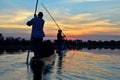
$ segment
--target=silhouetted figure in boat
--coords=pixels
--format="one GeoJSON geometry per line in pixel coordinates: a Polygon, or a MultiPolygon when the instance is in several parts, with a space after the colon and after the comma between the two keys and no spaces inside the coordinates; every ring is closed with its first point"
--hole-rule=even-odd
{"type": "MultiPolygon", "coordinates": [[[[32,70],[33,74],[33,80],[45,80],[43,79],[48,72],[49,74],[49,69],[52,69],[48,66],[50,65],[48,63],[47,68],[45,62],[43,60],[39,60],[42,58],[37,58],[37,59],[34,57],[32,57],[30,62],[30,66],[32,70]]],[[[42,47],[41,47],[43,55],[42,53],[42,57],[44,58],[47,58],[51,56],[52,55],[53,56],[55,48],[54,47],[53,43],[49,40],[45,41],[44,40],[42,47]]],[[[56,57],[52,57],[51,59],[50,57],[48,61],[52,61],[50,60],[56,57]]],[[[54,62],[51,62],[51,65],[54,65],[54,62]]]]}
{"type": "Polygon", "coordinates": [[[58,54],[59,52],[60,51],[65,49],[65,42],[64,37],[66,37],[62,35],[62,30],[58,30],[57,37],[58,50],[58,54]]]}
{"type": "Polygon", "coordinates": [[[65,36],[62,35],[62,30],[58,30],[57,37],[58,42],[59,41],[63,41],[65,36]]]}
{"type": "Polygon", "coordinates": [[[31,40],[33,50],[34,54],[35,59],[36,58],[38,58],[42,57],[42,52],[41,48],[43,41],[43,37],[45,37],[45,35],[43,29],[45,21],[42,19],[43,15],[43,13],[41,12],[39,12],[38,15],[34,14],[34,18],[33,18],[29,21],[27,23],[28,26],[32,26],[31,40]]]}

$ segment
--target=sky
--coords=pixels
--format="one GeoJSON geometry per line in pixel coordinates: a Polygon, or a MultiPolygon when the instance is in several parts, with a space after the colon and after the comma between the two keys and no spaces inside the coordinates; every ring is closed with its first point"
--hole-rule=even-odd
{"type": "MultiPolygon", "coordinates": [[[[39,0],[37,13],[38,12],[41,11],[44,13],[44,17],[43,17],[45,21],[44,30],[46,35],[44,39],[48,39],[52,40],[56,39],[56,36],[58,28],[55,24],[54,22],[45,10],[41,5],[41,3],[44,4],[50,13],[54,18],[61,28],[68,39],[77,40],[75,39],[88,40],[104,40],[102,41],[109,40],[107,41],[114,40],[120,40],[120,0],[39,0]]],[[[36,0],[0,0],[0,33],[2,33],[5,37],[9,36],[25,38],[26,39],[30,39],[31,29],[31,27],[27,26],[26,23],[28,20],[32,19],[34,14],[35,8],[36,0]]]]}

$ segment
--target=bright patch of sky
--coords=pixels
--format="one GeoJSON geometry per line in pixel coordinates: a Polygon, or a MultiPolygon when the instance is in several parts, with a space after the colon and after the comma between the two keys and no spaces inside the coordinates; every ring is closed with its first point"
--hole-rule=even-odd
{"type": "MultiPolygon", "coordinates": [[[[92,38],[98,36],[100,36],[100,39],[104,40],[104,36],[105,36],[109,35],[109,39],[117,39],[117,40],[119,39],[112,36],[120,36],[120,14],[120,0],[39,0],[38,11],[43,11],[44,13],[44,18],[46,22],[45,25],[45,29],[44,29],[48,39],[52,37],[56,38],[57,29],[58,29],[54,22],[52,21],[50,17],[41,5],[42,2],[53,16],[63,30],[66,35],[70,37],[68,38],[81,38],[79,39],[83,38],[83,40],[88,38],[89,39],[96,39],[96,38],[92,38]],[[92,36],[92,35],[94,36],[91,38],[89,38],[92,36]],[[88,37],[89,36],[90,34],[90,37],[88,37]]],[[[30,33],[31,28],[26,26],[26,22],[32,18],[33,17],[36,0],[0,0],[0,33],[2,33],[7,36],[9,34],[14,36],[14,32],[11,34],[11,30],[17,30],[15,32],[15,33],[25,35],[20,37],[27,38],[30,33]],[[19,31],[20,29],[21,31],[21,32],[19,31]],[[24,29],[26,30],[21,30],[24,29]]]]}

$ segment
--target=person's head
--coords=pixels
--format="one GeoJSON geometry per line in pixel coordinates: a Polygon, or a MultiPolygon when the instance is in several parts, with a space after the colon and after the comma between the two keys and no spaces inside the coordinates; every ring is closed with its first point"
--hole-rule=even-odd
{"type": "Polygon", "coordinates": [[[61,31],[63,30],[58,30],[59,33],[63,32],[61,31]]]}
{"type": "Polygon", "coordinates": [[[37,14],[39,15],[37,16],[42,18],[43,17],[43,13],[41,12],[40,12],[37,14]]]}

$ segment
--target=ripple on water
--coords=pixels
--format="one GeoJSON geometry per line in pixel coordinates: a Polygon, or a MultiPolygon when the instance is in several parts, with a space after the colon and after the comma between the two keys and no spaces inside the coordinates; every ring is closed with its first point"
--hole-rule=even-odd
{"type": "MultiPolygon", "coordinates": [[[[120,75],[119,77],[120,71],[120,55],[114,55],[114,53],[106,54],[94,52],[84,51],[68,51],[66,55],[62,59],[58,59],[57,57],[54,67],[53,65],[49,72],[43,77],[46,78],[48,80],[120,80],[120,75]]],[[[26,80],[31,80],[33,79],[33,75],[30,69],[30,67],[28,70],[25,63],[26,59],[27,51],[26,53],[16,54],[9,55],[9,54],[4,55],[0,55],[0,80],[19,80],[17,79],[26,80]]],[[[34,55],[32,54],[30,54],[30,57],[34,55]]]]}

